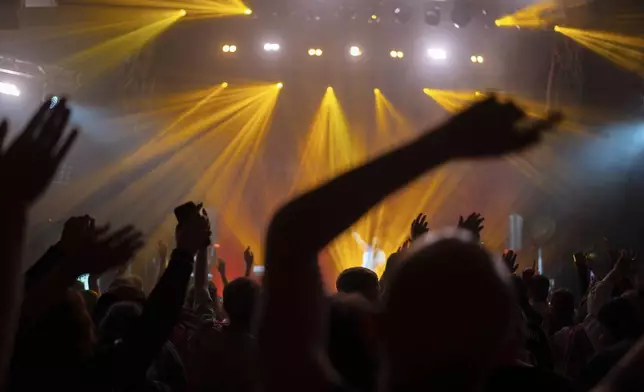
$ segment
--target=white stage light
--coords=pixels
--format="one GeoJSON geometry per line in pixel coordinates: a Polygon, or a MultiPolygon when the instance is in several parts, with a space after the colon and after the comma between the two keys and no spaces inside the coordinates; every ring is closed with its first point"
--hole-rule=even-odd
{"type": "Polygon", "coordinates": [[[4,82],[0,82],[0,94],[8,95],[16,97],[20,96],[21,93],[17,86],[13,84],[4,82]]]}
{"type": "Polygon", "coordinates": [[[264,46],[264,50],[268,52],[276,52],[280,50],[280,45],[276,43],[265,43],[264,46]]]}
{"type": "Polygon", "coordinates": [[[429,58],[433,60],[436,60],[443,61],[447,59],[447,53],[445,50],[436,48],[429,48],[427,52],[429,58]]]}
{"type": "Polygon", "coordinates": [[[363,53],[361,48],[357,46],[351,46],[349,50],[349,54],[354,57],[357,57],[362,55],[363,53]]]}

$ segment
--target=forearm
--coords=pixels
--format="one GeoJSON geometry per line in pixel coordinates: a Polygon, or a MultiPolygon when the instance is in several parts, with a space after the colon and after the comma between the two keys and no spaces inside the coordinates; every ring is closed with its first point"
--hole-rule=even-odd
{"type": "MultiPolygon", "coordinates": [[[[402,147],[348,172],[290,202],[276,213],[268,229],[266,255],[266,274],[264,282],[265,304],[265,313],[259,336],[262,355],[268,358],[272,355],[282,358],[290,365],[298,366],[298,360],[310,364],[321,347],[320,329],[324,322],[323,287],[317,262],[317,254],[337,236],[383,199],[427,171],[443,163],[449,158],[445,152],[443,132],[435,132],[423,136],[411,144],[402,147]],[[301,235],[304,229],[313,230],[307,235],[301,235]],[[289,352],[283,351],[284,346],[289,347],[289,352]],[[289,344],[283,345],[283,340],[288,340],[289,344]],[[286,330],[283,325],[291,325],[286,330]]],[[[282,377],[280,364],[268,361],[273,368],[275,377],[282,377]]]]}
{"type": "Polygon", "coordinates": [[[141,318],[135,326],[127,334],[123,341],[125,346],[124,355],[119,359],[123,361],[115,365],[127,380],[134,380],[143,375],[171,334],[173,328],[180,316],[193,267],[191,258],[174,252],[165,272],[147,299],[141,318]]]}
{"type": "Polygon", "coordinates": [[[3,321],[0,325],[0,388],[5,387],[5,376],[12,353],[14,337],[19,319],[23,288],[23,280],[21,274],[21,261],[26,223],[26,211],[17,210],[2,213],[0,221],[0,273],[0,316],[3,321]]]}
{"type": "Polygon", "coordinates": [[[207,286],[207,248],[204,248],[197,253],[194,276],[195,276],[195,284],[194,288],[195,292],[195,304],[196,308],[201,309],[208,305],[211,301],[207,286]]]}

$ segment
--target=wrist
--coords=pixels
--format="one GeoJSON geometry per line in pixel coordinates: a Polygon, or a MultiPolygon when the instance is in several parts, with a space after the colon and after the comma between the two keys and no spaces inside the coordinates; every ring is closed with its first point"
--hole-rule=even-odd
{"type": "Polygon", "coordinates": [[[194,262],[195,252],[185,249],[186,248],[176,247],[172,252],[171,256],[171,260],[174,260],[191,264],[195,263],[194,262]]]}

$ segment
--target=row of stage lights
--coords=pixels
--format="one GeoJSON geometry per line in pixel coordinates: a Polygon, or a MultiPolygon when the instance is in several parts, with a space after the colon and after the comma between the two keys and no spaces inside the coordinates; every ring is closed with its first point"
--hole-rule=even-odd
{"type": "MultiPolygon", "coordinates": [[[[438,48],[429,48],[427,51],[427,57],[435,61],[446,61],[448,58],[448,54],[444,49],[438,48]]],[[[359,46],[353,45],[348,47],[348,54],[352,57],[360,57],[364,54],[364,50],[359,46]]],[[[265,52],[279,52],[281,48],[280,44],[276,43],[266,43],[262,46],[265,52]]],[[[312,57],[320,57],[324,55],[324,50],[320,48],[309,48],[306,53],[312,57]]],[[[236,53],[238,49],[236,45],[232,44],[226,44],[222,46],[222,52],[229,54],[236,53]]],[[[391,49],[389,53],[390,57],[394,59],[403,59],[405,55],[403,51],[396,49],[391,49]]],[[[480,64],[484,63],[484,56],[474,54],[470,58],[472,63],[480,64]]]]}

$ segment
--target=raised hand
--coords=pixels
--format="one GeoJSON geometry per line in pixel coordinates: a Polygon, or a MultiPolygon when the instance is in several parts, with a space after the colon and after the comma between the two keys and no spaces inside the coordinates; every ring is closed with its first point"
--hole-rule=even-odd
{"type": "Polygon", "coordinates": [[[472,213],[464,220],[462,216],[459,217],[458,227],[465,229],[473,233],[476,238],[480,238],[480,234],[484,227],[482,223],[485,219],[478,213],[472,213]]]}
{"type": "Polygon", "coordinates": [[[219,258],[216,266],[218,271],[222,277],[225,277],[226,275],[226,263],[224,259],[220,258],[219,258]]]}
{"type": "Polygon", "coordinates": [[[552,114],[546,119],[530,121],[525,112],[511,102],[507,103],[500,102],[494,96],[475,104],[463,112],[457,115],[440,131],[448,142],[450,155],[455,158],[474,158],[493,157],[508,153],[521,151],[538,143],[545,132],[551,129],[563,119],[562,115],[558,113],[552,114]]]}
{"type": "Polygon", "coordinates": [[[427,216],[421,212],[413,222],[412,221],[410,232],[410,237],[412,241],[421,236],[429,231],[428,227],[427,216]]]}
{"type": "Polygon", "coordinates": [[[536,261],[533,261],[532,267],[524,269],[523,273],[522,274],[522,279],[525,283],[529,281],[533,278],[536,273],[536,261]]]}
{"type": "Polygon", "coordinates": [[[511,273],[515,273],[516,272],[518,268],[518,264],[516,263],[517,255],[514,251],[510,250],[507,251],[503,253],[502,259],[504,263],[508,269],[511,273]]]}
{"type": "Polygon", "coordinates": [[[74,275],[90,274],[99,275],[113,268],[124,266],[144,244],[142,233],[131,226],[127,226],[109,234],[109,225],[95,228],[93,219],[88,216],[69,219],[67,223],[61,241],[69,268],[74,275]]]}
{"type": "Polygon", "coordinates": [[[59,245],[65,254],[69,254],[71,255],[79,253],[82,249],[85,246],[92,240],[92,236],[96,235],[95,220],[88,215],[77,217],[71,217],[65,222],[59,245]]]}
{"type": "Polygon", "coordinates": [[[176,227],[175,233],[177,248],[191,255],[196,255],[197,251],[202,248],[209,245],[211,241],[211,233],[209,221],[204,209],[200,214],[196,214],[186,219],[186,221],[176,227]]]}
{"type": "Polygon", "coordinates": [[[1,198],[11,203],[28,206],[34,203],[45,191],[51,183],[58,167],[74,143],[78,134],[76,129],[72,130],[67,136],[63,137],[70,115],[70,110],[67,106],[67,102],[64,97],[56,106],[50,108],[51,100],[44,102],[23,131],[7,149],[3,147],[5,138],[8,132],[8,124],[6,120],[0,124],[0,183],[5,184],[6,190],[2,192],[1,198]]]}

